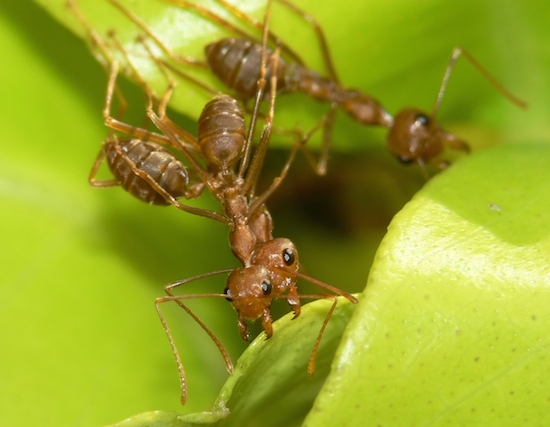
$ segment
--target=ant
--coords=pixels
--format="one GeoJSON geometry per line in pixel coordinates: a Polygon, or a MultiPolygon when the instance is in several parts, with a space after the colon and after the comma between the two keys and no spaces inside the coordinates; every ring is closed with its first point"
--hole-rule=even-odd
{"type": "MultiPolygon", "coordinates": [[[[198,182],[190,183],[189,169],[170,151],[165,147],[171,147],[171,142],[166,136],[124,123],[111,116],[111,106],[115,92],[120,100],[122,113],[126,108],[126,101],[116,85],[116,81],[120,65],[109,52],[109,47],[82,14],[76,4],[76,0],[69,0],[66,5],[86,29],[95,48],[99,49],[101,62],[109,74],[107,92],[103,113],[105,123],[109,128],[131,135],[130,137],[109,136],[103,143],[89,175],[89,185],[98,188],[112,187],[119,185],[135,197],[144,202],[157,205],[172,205],[181,210],[213,219],[228,225],[228,220],[220,214],[181,203],[177,199],[181,197],[188,199],[200,196],[204,186],[198,182]],[[95,179],[104,158],[114,178],[105,180],[95,179]]],[[[134,67],[126,51],[120,44],[112,31],[108,35],[132,69],[141,86],[147,91],[151,109],[153,96],[142,78],[134,67]]],[[[198,147],[186,144],[188,151],[197,151],[198,147]]],[[[167,105],[159,106],[164,111],[167,105]]]]}
{"type": "MultiPolygon", "coordinates": [[[[430,115],[417,108],[404,108],[393,116],[386,111],[378,100],[356,89],[348,88],[342,85],[335,69],[325,35],[320,25],[312,16],[286,0],[276,0],[312,25],[318,39],[328,76],[323,76],[305,66],[303,61],[275,35],[269,33],[270,38],[291,58],[291,62],[279,59],[277,74],[277,93],[301,92],[316,100],[330,104],[330,109],[319,124],[323,126],[322,148],[317,162],[305,151],[317,174],[322,175],[326,174],[332,131],[337,109],[341,109],[360,124],[386,127],[388,131],[386,142],[391,153],[404,164],[415,162],[420,166],[427,180],[429,176],[425,164],[430,163],[442,169],[450,164],[446,161],[438,161],[438,157],[446,147],[467,152],[471,150],[466,142],[446,131],[437,123],[436,116],[442,101],[451,73],[458,58],[462,55],[505,97],[520,108],[526,108],[526,103],[512,94],[493,77],[472,55],[460,47],[453,50],[430,115]]],[[[229,22],[200,6],[185,0],[163,0],[180,7],[193,10],[237,33],[239,37],[224,38],[206,46],[205,53],[208,66],[223,83],[235,91],[240,99],[247,100],[254,95],[254,85],[259,76],[260,55],[264,54],[262,44],[253,37],[246,35],[229,22]]],[[[216,0],[235,16],[259,28],[263,25],[224,0],[216,0]]],[[[273,55],[273,50],[266,47],[268,57],[273,55]]],[[[274,70],[268,70],[269,76],[274,70]]]]}
{"type": "MultiPolygon", "coordinates": [[[[279,175],[268,188],[256,195],[256,186],[263,164],[272,132],[277,86],[277,78],[270,77],[269,109],[259,142],[253,150],[253,138],[260,104],[265,97],[268,67],[277,70],[278,51],[271,56],[263,55],[252,118],[247,132],[242,110],[235,99],[227,95],[216,95],[204,108],[198,122],[198,138],[193,136],[168,118],[166,108],[175,86],[167,74],[169,84],[155,111],[153,107],[154,95],[134,67],[134,72],[147,96],[147,116],[162,133],[155,133],[129,125],[111,117],[112,96],[117,92],[116,80],[119,72],[118,61],[107,55],[107,45],[92,29],[76,7],[75,0],[70,0],[68,5],[87,28],[94,42],[106,56],[105,60],[110,66],[104,113],[105,123],[114,131],[123,132],[131,137],[110,138],[105,142],[92,170],[92,177],[105,157],[115,177],[100,186],[119,183],[135,196],[144,201],[171,204],[182,210],[227,224],[230,229],[229,236],[230,248],[243,267],[216,271],[171,283],[164,287],[167,296],[156,298],[155,305],[175,357],[181,381],[181,403],[185,404],[187,397],[187,387],[184,368],[168,325],[160,307],[163,303],[174,301],[190,315],[206,332],[216,344],[224,359],[228,372],[233,372],[233,365],[226,349],[215,335],[183,302],[188,299],[205,298],[223,298],[229,301],[237,312],[240,335],[245,341],[250,339],[247,322],[259,319],[268,339],[273,333],[270,305],[274,299],[286,299],[296,318],[301,312],[301,299],[334,299],[317,338],[308,366],[309,375],[314,373],[316,355],[322,335],[336,307],[338,294],[355,303],[359,302],[353,295],[300,273],[298,250],[289,239],[272,237],[273,223],[265,203],[284,179],[297,151],[304,141],[294,145],[279,175]],[[229,273],[224,293],[175,295],[173,290],[183,285],[206,277],[229,273]],[[205,187],[220,201],[223,213],[190,207],[176,199],[181,196],[186,198],[197,197],[205,187]],[[335,295],[298,294],[296,282],[301,278],[330,291],[335,295]],[[167,167],[159,174],[151,163],[156,154],[161,154],[159,163],[167,167]],[[196,190],[188,190],[189,176],[192,171],[201,183],[195,185],[196,190]],[[177,175],[177,185],[171,187],[163,177],[177,175]],[[187,166],[163,147],[170,147],[185,159],[187,166]],[[136,146],[144,155],[132,155],[136,146]],[[164,202],[157,200],[157,196],[164,198],[164,202]],[[140,183],[133,186],[129,182],[140,183]]],[[[109,34],[117,48],[129,59],[123,47],[117,42],[114,34],[109,34]]],[[[267,44],[267,31],[264,29],[263,44],[267,44]]],[[[166,73],[162,62],[158,61],[159,68],[166,73]]],[[[266,11],[265,23],[266,30],[269,16],[266,11]]]]}

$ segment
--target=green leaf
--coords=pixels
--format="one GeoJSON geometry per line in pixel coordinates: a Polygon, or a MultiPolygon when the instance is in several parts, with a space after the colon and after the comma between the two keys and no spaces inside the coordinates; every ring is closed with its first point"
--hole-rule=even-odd
{"type": "MultiPolygon", "coordinates": [[[[2,255],[0,329],[2,348],[0,355],[0,411],[4,425],[100,426],[154,409],[191,413],[208,409],[227,376],[216,349],[199,328],[177,310],[167,310],[188,375],[190,394],[186,408],[179,406],[179,386],[173,358],[152,304],[165,283],[236,264],[227,246],[227,230],[202,219],[140,203],[117,189],[98,191],[89,188],[85,180],[107,130],[101,125],[106,76],[82,42],[56,24],[46,13],[31,2],[0,2],[0,48],[3,60],[0,75],[2,130],[0,181],[2,255]]],[[[546,2],[534,1],[517,4],[474,0],[450,3],[427,1],[398,3],[346,1],[335,11],[333,2],[298,3],[321,21],[343,82],[377,96],[392,113],[406,104],[431,109],[450,49],[457,44],[466,47],[508,88],[530,102],[526,113],[512,107],[467,65],[458,64],[441,109],[441,122],[476,147],[507,141],[550,141],[548,114],[550,60],[546,2]]],[[[338,151],[353,151],[354,161],[368,144],[376,154],[374,162],[370,156],[347,189],[362,189],[361,204],[340,208],[370,224],[368,237],[357,232],[352,239],[300,222],[299,215],[285,206],[291,224],[276,216],[276,235],[290,237],[299,244],[302,259],[310,274],[342,288],[361,289],[370,260],[368,256],[385,226],[379,215],[390,199],[392,210],[403,201],[402,186],[422,179],[417,169],[400,169],[384,151],[382,134],[361,128],[339,114],[334,141],[335,151],[329,167],[337,171],[338,151]]],[[[220,337],[235,359],[243,348],[234,323],[234,314],[226,303],[207,301],[196,310],[220,337]]],[[[315,39],[300,37],[312,30],[300,20],[292,21],[280,10],[273,13],[273,28],[285,34],[313,66],[320,65],[315,39]]],[[[319,118],[326,107],[298,97],[278,97],[276,115],[298,116],[303,127],[319,118]]],[[[109,4],[81,0],[82,9],[105,30],[125,18],[109,21],[109,4]]],[[[143,118],[142,101],[138,90],[122,82],[123,89],[136,113],[136,124],[143,118]]],[[[59,0],[42,3],[81,33],[82,29],[59,0]]],[[[197,283],[189,292],[223,289],[223,280],[197,283]]],[[[491,169],[471,187],[491,179],[491,169]]],[[[510,164],[503,162],[498,165],[505,172],[510,164]]],[[[152,10],[162,2],[150,0],[152,10]]],[[[532,181],[526,181],[524,189],[532,189],[532,181]]]]}
{"type": "Polygon", "coordinates": [[[151,425],[168,426],[224,425],[229,426],[255,425],[270,426],[299,426],[310,409],[312,401],[317,394],[328,374],[330,365],[344,329],[355,307],[347,300],[339,298],[336,309],[323,334],[316,360],[316,371],[311,379],[307,374],[307,365],[320,329],[333,302],[329,300],[321,300],[305,305],[300,316],[293,320],[293,314],[289,313],[274,323],[274,336],[267,341],[262,333],[246,350],[240,358],[233,374],[226,383],[220,393],[212,411],[178,416],[172,413],[156,412],[138,415],[115,425],[119,427],[142,427],[151,425]]]}
{"type": "Polygon", "coordinates": [[[549,346],[547,306],[550,302],[550,197],[548,192],[550,144],[540,143],[501,146],[463,159],[450,170],[434,179],[395,217],[380,247],[361,301],[349,326],[332,368],[332,372],[303,426],[350,425],[361,419],[363,425],[422,425],[439,426],[484,425],[515,426],[519,422],[528,425],[545,424],[549,382],[546,373],[549,346]]]}

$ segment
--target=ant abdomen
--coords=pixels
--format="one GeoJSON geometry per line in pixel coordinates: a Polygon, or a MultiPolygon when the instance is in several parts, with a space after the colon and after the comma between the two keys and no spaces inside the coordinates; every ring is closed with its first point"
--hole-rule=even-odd
{"type": "MultiPolygon", "coordinates": [[[[337,80],[325,77],[314,71],[296,62],[286,63],[283,58],[277,57],[277,93],[288,92],[301,92],[318,101],[335,103],[341,106],[345,112],[360,123],[370,125],[380,125],[388,127],[392,125],[392,116],[386,112],[379,102],[375,99],[358,91],[341,86],[337,80]]],[[[208,65],[212,72],[227,86],[235,91],[239,97],[246,100],[254,97],[257,92],[257,84],[261,71],[262,45],[246,39],[225,38],[206,46],[205,52],[208,65]]],[[[266,47],[266,86],[264,98],[268,96],[270,89],[270,78],[272,74],[274,52],[266,47]]]]}
{"type": "Polygon", "coordinates": [[[237,161],[241,157],[246,138],[245,122],[242,110],[235,99],[227,95],[218,95],[206,104],[198,120],[198,140],[201,150],[207,161],[223,169],[227,169],[237,161]]]}
{"type": "MultiPolygon", "coordinates": [[[[258,89],[257,83],[260,78],[261,71],[262,45],[245,39],[225,38],[205,47],[206,60],[212,72],[227,86],[232,89],[243,99],[250,99],[256,96],[258,89]]],[[[277,59],[277,92],[285,91],[285,83],[286,64],[282,58],[277,59]]],[[[266,87],[264,91],[265,97],[269,97],[272,72],[271,58],[275,53],[270,49],[266,49],[266,58],[267,68],[265,77],[266,81],[266,87]]]]}
{"type": "Polygon", "coordinates": [[[129,162],[133,164],[137,170],[146,174],[170,195],[176,199],[185,195],[189,181],[187,170],[183,164],[171,153],[156,143],[131,138],[107,140],[104,144],[103,150],[109,168],[116,179],[124,189],[137,198],[147,203],[158,205],[166,205],[171,204],[134,171],[129,162]]]}

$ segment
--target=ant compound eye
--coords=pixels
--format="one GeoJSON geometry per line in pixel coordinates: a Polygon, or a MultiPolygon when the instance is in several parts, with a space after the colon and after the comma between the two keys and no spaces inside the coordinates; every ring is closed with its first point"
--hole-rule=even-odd
{"type": "Polygon", "coordinates": [[[287,266],[291,266],[295,261],[295,256],[293,250],[288,248],[283,250],[283,259],[285,263],[287,266]]]}
{"type": "Polygon", "coordinates": [[[265,296],[266,295],[270,295],[272,290],[272,285],[270,281],[268,280],[264,280],[261,285],[262,290],[265,296]]]}
{"type": "Polygon", "coordinates": [[[418,114],[417,114],[415,118],[415,124],[419,126],[429,126],[430,122],[430,118],[426,115],[422,113],[418,114]]]}
{"type": "Polygon", "coordinates": [[[230,291],[228,287],[225,288],[223,293],[227,296],[226,299],[227,301],[232,302],[232,296],[230,291]]]}

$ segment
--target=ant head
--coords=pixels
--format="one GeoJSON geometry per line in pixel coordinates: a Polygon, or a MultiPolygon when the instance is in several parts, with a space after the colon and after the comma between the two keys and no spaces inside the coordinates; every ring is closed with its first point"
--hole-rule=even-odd
{"type": "Polygon", "coordinates": [[[291,273],[299,270],[299,259],[297,250],[295,246],[289,239],[283,238],[277,238],[266,242],[258,244],[255,251],[253,259],[254,265],[262,266],[269,270],[272,279],[273,291],[273,295],[277,297],[287,290],[292,285],[296,282],[296,276],[291,273]]]}
{"type": "Polygon", "coordinates": [[[231,167],[242,155],[245,139],[245,123],[243,113],[236,100],[230,96],[221,94],[213,98],[210,102],[206,104],[198,120],[198,139],[202,153],[208,162],[217,166],[223,170],[231,167]]]}
{"type": "Polygon", "coordinates": [[[402,110],[395,116],[393,125],[390,129],[387,142],[390,150],[398,159],[404,163],[409,163],[414,161],[421,162],[429,161],[443,150],[443,145],[447,138],[446,134],[432,117],[420,110],[415,108],[407,108],[402,110]]]}
{"type": "Polygon", "coordinates": [[[297,270],[299,265],[298,253],[294,244],[288,238],[276,238],[265,242],[257,244],[255,251],[254,264],[268,267],[280,267],[292,270],[297,270]]]}
{"type": "Polygon", "coordinates": [[[263,315],[265,311],[269,309],[272,301],[271,297],[273,289],[272,280],[268,270],[263,267],[252,265],[254,266],[236,269],[232,271],[228,278],[227,286],[224,292],[227,296],[227,300],[231,303],[239,315],[248,320],[255,320],[263,315]]]}

